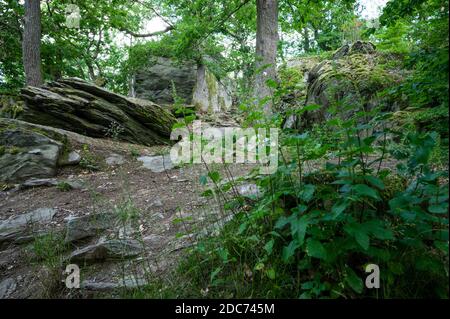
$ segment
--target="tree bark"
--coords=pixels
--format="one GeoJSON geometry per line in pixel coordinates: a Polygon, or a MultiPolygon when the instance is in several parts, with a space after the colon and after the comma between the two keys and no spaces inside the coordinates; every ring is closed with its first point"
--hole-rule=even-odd
{"type": "Polygon", "coordinates": [[[276,64],[277,48],[279,38],[278,33],[278,0],[257,0],[257,24],[256,47],[256,62],[255,64],[257,73],[255,77],[255,98],[260,102],[264,99],[263,107],[266,114],[272,113],[273,104],[271,99],[269,99],[273,94],[273,89],[267,85],[267,80],[276,80],[277,76],[276,64]]]}
{"type": "Polygon", "coordinates": [[[24,9],[25,9],[24,22],[24,28],[22,45],[23,55],[23,62],[26,80],[26,84],[30,86],[41,86],[43,82],[41,64],[41,19],[40,0],[25,0],[24,9]]]}
{"type": "Polygon", "coordinates": [[[310,44],[309,31],[307,26],[305,26],[303,30],[303,46],[305,53],[308,53],[310,50],[310,44]]]}

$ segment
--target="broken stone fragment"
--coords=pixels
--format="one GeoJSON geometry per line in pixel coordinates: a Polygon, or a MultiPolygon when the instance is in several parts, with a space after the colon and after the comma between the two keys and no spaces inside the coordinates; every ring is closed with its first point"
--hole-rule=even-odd
{"type": "Polygon", "coordinates": [[[72,261],[93,262],[99,262],[107,260],[113,260],[130,258],[138,256],[143,251],[142,246],[138,241],[130,239],[121,239],[119,240],[115,239],[113,240],[109,240],[85,247],[77,250],[71,254],[69,258],[72,261]]]}
{"type": "Polygon", "coordinates": [[[143,167],[152,171],[152,172],[159,173],[160,173],[171,169],[175,167],[170,158],[170,155],[166,155],[162,156],[144,156],[137,158],[137,160],[142,162],[143,163],[143,167]]]}
{"type": "Polygon", "coordinates": [[[17,285],[16,281],[12,278],[6,278],[0,282],[0,299],[5,299],[9,297],[15,290],[17,285]]]}
{"type": "Polygon", "coordinates": [[[32,240],[33,238],[32,229],[33,224],[43,224],[48,222],[52,220],[53,216],[56,214],[56,210],[52,208],[40,208],[25,214],[20,215],[11,219],[0,221],[0,244],[5,241],[12,242],[16,242],[16,241],[20,243],[32,240]]]}
{"type": "Polygon", "coordinates": [[[100,233],[109,228],[113,226],[114,222],[114,218],[113,214],[109,213],[99,213],[97,214],[87,215],[80,217],[69,217],[66,228],[65,242],[74,242],[83,239],[96,236],[100,233]]]}
{"type": "Polygon", "coordinates": [[[124,157],[118,154],[110,154],[110,156],[109,156],[105,159],[106,163],[110,166],[121,165],[125,163],[124,157]]]}
{"type": "Polygon", "coordinates": [[[79,153],[75,151],[72,151],[69,153],[61,159],[59,164],[62,166],[76,165],[80,163],[81,159],[81,157],[79,153]]]}

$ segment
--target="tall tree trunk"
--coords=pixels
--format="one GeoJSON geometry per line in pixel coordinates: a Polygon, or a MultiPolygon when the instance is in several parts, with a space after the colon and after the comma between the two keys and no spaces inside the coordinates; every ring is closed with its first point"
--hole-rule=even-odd
{"type": "Polygon", "coordinates": [[[23,62],[26,80],[26,84],[32,86],[39,86],[43,84],[41,64],[41,19],[40,0],[25,0],[24,9],[25,9],[24,22],[24,28],[22,45],[23,55],[23,62]]]}
{"type": "Polygon", "coordinates": [[[263,105],[266,114],[270,114],[272,111],[272,100],[267,98],[273,95],[273,89],[267,85],[267,79],[276,80],[277,77],[276,64],[278,37],[278,0],[257,0],[257,24],[256,47],[256,62],[255,64],[257,72],[255,79],[255,96],[258,102],[259,101],[268,99],[263,105]]]}

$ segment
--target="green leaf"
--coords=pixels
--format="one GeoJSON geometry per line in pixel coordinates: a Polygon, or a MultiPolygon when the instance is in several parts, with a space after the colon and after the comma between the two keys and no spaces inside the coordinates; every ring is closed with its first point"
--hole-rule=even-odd
{"type": "Polygon", "coordinates": [[[284,228],[288,223],[289,225],[290,220],[291,219],[284,216],[282,216],[276,221],[275,225],[275,229],[280,229],[284,228]]]}
{"type": "Polygon", "coordinates": [[[266,246],[265,244],[264,248],[268,255],[270,255],[272,253],[274,244],[274,240],[273,239],[266,243],[266,246]]]}
{"type": "Polygon", "coordinates": [[[394,235],[392,231],[390,229],[386,228],[386,223],[380,220],[373,220],[365,223],[364,222],[364,226],[375,238],[383,240],[392,240],[394,239],[394,235]]]}
{"type": "Polygon", "coordinates": [[[352,187],[353,189],[358,195],[372,198],[377,200],[381,199],[380,198],[377,191],[374,189],[364,184],[357,184],[352,187]]]}
{"type": "Polygon", "coordinates": [[[368,235],[368,231],[367,227],[363,224],[351,223],[349,223],[344,226],[344,231],[350,235],[350,236],[354,237],[358,244],[366,251],[369,247],[370,243],[370,239],[368,235]]]}
{"type": "Polygon", "coordinates": [[[266,272],[267,275],[269,279],[274,280],[276,276],[276,273],[274,269],[272,267],[270,270],[269,268],[266,272]]]}
{"type": "Polygon", "coordinates": [[[353,290],[359,294],[362,293],[363,289],[363,283],[362,279],[358,277],[358,276],[351,268],[347,268],[346,270],[346,274],[345,281],[353,290]]]}
{"type": "Polygon", "coordinates": [[[382,180],[374,176],[366,176],[364,177],[367,182],[381,190],[384,190],[385,188],[385,186],[382,180]]]}
{"type": "Polygon", "coordinates": [[[326,250],[320,241],[313,239],[308,239],[307,243],[306,252],[309,256],[320,259],[324,259],[324,261],[327,257],[327,253],[326,250]]]}
{"type": "Polygon", "coordinates": [[[299,245],[303,245],[307,227],[309,223],[308,216],[301,216],[303,217],[297,219],[293,219],[291,222],[291,233],[293,237],[297,238],[299,245]]]}
{"type": "Polygon", "coordinates": [[[332,218],[331,216],[332,220],[333,220],[337,219],[347,208],[349,206],[349,202],[344,200],[342,201],[340,201],[333,205],[332,210],[331,208],[332,218]]]}
{"type": "Polygon", "coordinates": [[[210,282],[213,283],[216,276],[222,271],[222,267],[219,267],[215,269],[211,274],[210,278],[210,282]]]}
{"type": "Polygon", "coordinates": [[[219,172],[215,171],[208,173],[208,175],[214,183],[216,183],[220,181],[220,176],[219,172]]]}
{"type": "Polygon", "coordinates": [[[288,262],[291,257],[295,254],[295,252],[299,246],[298,242],[296,240],[292,240],[288,246],[283,247],[282,254],[282,259],[284,262],[288,262]]]}
{"type": "Polygon", "coordinates": [[[313,197],[315,190],[315,186],[311,184],[306,184],[308,185],[304,185],[304,187],[302,191],[300,193],[300,199],[308,203],[313,197]]]}
{"type": "Polygon", "coordinates": [[[321,108],[321,106],[316,104],[310,104],[312,105],[308,105],[302,108],[301,110],[304,111],[313,111],[317,110],[321,108]]]}
{"type": "Polygon", "coordinates": [[[448,205],[447,203],[443,203],[439,205],[432,205],[428,207],[428,211],[431,213],[438,214],[447,214],[448,212],[448,205]]]}
{"type": "Polygon", "coordinates": [[[238,235],[240,235],[244,233],[244,232],[248,227],[248,223],[245,222],[245,223],[240,224],[238,230],[238,235]]]}

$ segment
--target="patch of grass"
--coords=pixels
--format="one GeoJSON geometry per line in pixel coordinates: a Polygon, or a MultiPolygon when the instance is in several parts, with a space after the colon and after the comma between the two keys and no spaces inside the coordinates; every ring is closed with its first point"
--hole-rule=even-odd
{"type": "Polygon", "coordinates": [[[62,192],[67,192],[71,190],[72,188],[70,184],[66,182],[62,181],[58,183],[56,187],[58,187],[56,188],[62,192]]]}
{"type": "Polygon", "coordinates": [[[36,256],[36,260],[51,268],[58,267],[62,264],[64,258],[64,254],[68,247],[64,242],[64,238],[63,234],[50,232],[48,234],[36,237],[32,245],[32,250],[36,256]]]}
{"type": "Polygon", "coordinates": [[[134,147],[130,147],[130,153],[133,158],[136,158],[140,156],[141,155],[139,150],[138,149],[134,147]]]}
{"type": "Polygon", "coordinates": [[[36,267],[39,267],[37,277],[44,289],[42,298],[57,298],[61,296],[65,288],[62,282],[62,271],[65,258],[65,254],[69,247],[64,241],[64,236],[60,233],[51,232],[41,236],[37,236],[32,244],[31,249],[35,256],[36,267]]]}
{"type": "Polygon", "coordinates": [[[83,145],[81,153],[81,159],[79,164],[80,166],[81,167],[90,171],[97,171],[101,168],[99,163],[99,159],[94,156],[90,151],[88,145],[83,145]]]}

